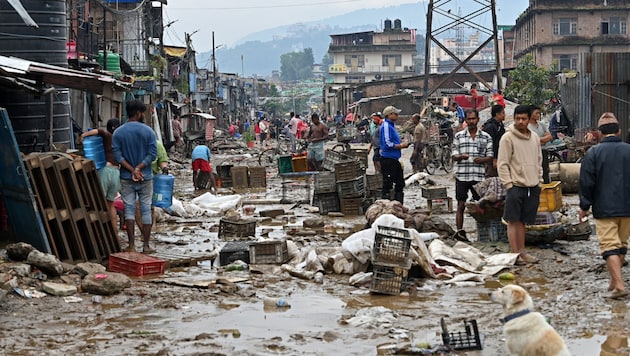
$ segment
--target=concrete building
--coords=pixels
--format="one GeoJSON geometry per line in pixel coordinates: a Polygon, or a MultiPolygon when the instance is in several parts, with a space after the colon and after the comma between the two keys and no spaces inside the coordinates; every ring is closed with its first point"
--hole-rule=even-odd
{"type": "Polygon", "coordinates": [[[416,29],[403,28],[399,19],[393,21],[389,20],[384,20],[384,29],[381,33],[372,31],[344,34],[331,35],[332,40],[328,51],[333,60],[333,64],[329,66],[328,73],[332,75],[335,83],[350,83],[354,84],[382,80],[396,79],[415,75],[414,58],[417,52],[416,45],[416,29]]]}
{"type": "MultiPolygon", "coordinates": [[[[473,32],[467,35],[464,34],[464,28],[457,30],[458,36],[454,38],[446,38],[439,40],[448,50],[457,55],[458,58],[462,59],[466,58],[478,48],[482,41],[479,31],[473,32]]],[[[458,64],[449,54],[440,47],[435,45],[431,47],[430,58],[431,67],[430,68],[430,73],[444,73],[452,71],[458,64]]],[[[477,71],[483,71],[492,70],[495,66],[495,57],[493,44],[490,43],[475,55],[467,64],[477,71]]],[[[459,72],[467,72],[466,68],[460,68],[459,72]]]]}
{"type": "Polygon", "coordinates": [[[620,53],[630,52],[630,38],[628,34],[627,23],[630,10],[630,3],[626,0],[531,0],[528,8],[517,20],[514,29],[514,57],[517,59],[529,53],[533,55],[536,64],[551,67],[558,70],[577,70],[581,67],[580,54],[585,53],[613,52],[620,53]]]}

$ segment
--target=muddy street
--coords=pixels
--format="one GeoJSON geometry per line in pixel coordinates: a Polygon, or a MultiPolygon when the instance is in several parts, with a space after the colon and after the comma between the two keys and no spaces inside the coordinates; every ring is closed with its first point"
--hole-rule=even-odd
{"type": "MultiPolygon", "coordinates": [[[[514,280],[500,280],[498,274],[477,280],[454,281],[437,278],[411,278],[401,295],[370,294],[369,286],[352,286],[349,282],[350,274],[325,273],[320,284],[311,278],[300,278],[279,265],[251,265],[249,270],[229,270],[220,264],[219,252],[225,243],[218,236],[219,216],[202,215],[186,218],[161,214],[152,234],[159,254],[167,252],[184,255],[209,254],[216,258],[198,262],[195,266],[170,268],[164,274],[132,278],[132,285],[118,294],[103,297],[83,292],[71,299],[61,297],[24,298],[10,291],[0,301],[0,353],[7,355],[73,354],[188,355],[358,355],[392,354],[397,350],[407,350],[407,354],[421,354],[423,348],[442,344],[440,318],[444,318],[450,332],[464,331],[464,320],[477,320],[484,350],[452,352],[463,355],[506,355],[501,322],[501,306],[490,301],[487,293],[507,283],[518,283],[530,292],[537,310],[543,314],[564,339],[573,355],[624,355],[630,352],[627,342],[629,330],[626,318],[630,318],[627,302],[603,299],[609,281],[593,234],[587,241],[560,241],[531,247],[531,253],[541,261],[537,265],[513,266],[501,271],[514,273],[514,280]],[[263,301],[267,297],[284,299],[291,307],[270,306],[263,301]]],[[[259,218],[261,210],[283,209],[286,213],[273,219],[259,219],[255,234],[287,238],[302,250],[336,248],[353,233],[363,229],[366,217],[321,216],[307,204],[280,204],[281,181],[271,167],[267,172],[267,192],[245,192],[238,210],[243,214],[243,206],[253,206],[253,217],[259,218]],[[304,220],[323,218],[325,228],[303,229],[304,220]]],[[[181,157],[173,156],[170,165],[176,178],[175,198],[188,203],[203,193],[193,191],[190,164],[181,157]]],[[[478,243],[475,221],[466,214],[464,227],[472,245],[489,255],[509,251],[506,243],[478,243]]],[[[213,156],[213,164],[254,165],[255,157],[243,152],[223,152],[213,156]]],[[[427,200],[421,197],[421,187],[415,184],[405,188],[405,207],[427,209],[427,200]]],[[[455,215],[447,211],[446,201],[434,201],[432,212],[453,227],[455,215]]],[[[454,175],[441,172],[430,177],[438,185],[447,187],[449,196],[454,197],[454,175]]],[[[40,279],[25,277],[21,279],[22,287],[37,287],[40,279]]],[[[563,202],[569,206],[577,205],[577,195],[564,195],[563,202]]],[[[9,271],[15,263],[5,259],[0,265],[3,273],[9,271]]],[[[306,194],[296,186],[290,189],[290,197],[306,194]]],[[[219,194],[233,194],[228,188],[220,188],[219,194]]],[[[441,236],[446,244],[452,245],[457,241],[441,236]]],[[[126,236],[120,231],[120,242],[125,246],[126,236]]],[[[405,173],[411,173],[410,168],[405,159],[405,173]]]]}

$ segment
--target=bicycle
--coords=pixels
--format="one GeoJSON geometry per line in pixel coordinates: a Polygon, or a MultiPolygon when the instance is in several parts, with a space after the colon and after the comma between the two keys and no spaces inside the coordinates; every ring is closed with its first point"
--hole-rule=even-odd
{"type": "Polygon", "coordinates": [[[433,175],[441,167],[446,173],[450,173],[453,169],[452,150],[448,139],[448,135],[441,135],[440,139],[426,144],[423,153],[423,159],[426,173],[433,175]]]}
{"type": "MultiPolygon", "coordinates": [[[[281,134],[277,140],[277,143],[275,147],[269,148],[264,150],[259,154],[258,159],[259,165],[266,166],[273,165],[277,157],[284,155],[291,155],[291,145],[290,140],[281,134]]],[[[300,139],[296,139],[296,152],[301,153],[307,151],[308,145],[308,141],[300,139]]]]}

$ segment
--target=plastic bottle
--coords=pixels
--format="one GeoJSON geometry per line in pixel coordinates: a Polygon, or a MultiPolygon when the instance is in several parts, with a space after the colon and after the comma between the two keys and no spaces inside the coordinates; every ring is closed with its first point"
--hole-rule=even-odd
{"type": "Polygon", "coordinates": [[[224,268],[225,271],[243,271],[245,268],[245,266],[241,264],[233,263],[232,264],[226,265],[224,268]]]}
{"type": "Polygon", "coordinates": [[[286,308],[290,308],[291,306],[287,301],[281,298],[263,297],[263,302],[264,306],[269,307],[286,308]]]}

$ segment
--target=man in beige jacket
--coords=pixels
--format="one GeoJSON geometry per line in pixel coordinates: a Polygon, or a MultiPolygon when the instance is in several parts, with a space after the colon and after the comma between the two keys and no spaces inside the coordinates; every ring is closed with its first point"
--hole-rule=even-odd
{"type": "Polygon", "coordinates": [[[508,221],[508,236],[511,252],[520,254],[517,264],[537,263],[537,259],[525,252],[525,224],[535,224],[540,194],[540,185],[543,181],[542,174],[542,157],[539,137],[528,129],[528,123],[531,116],[531,108],[526,105],[518,105],[514,111],[514,124],[503,136],[500,141],[498,157],[498,168],[499,178],[507,191],[505,203],[504,220],[508,221]]]}

